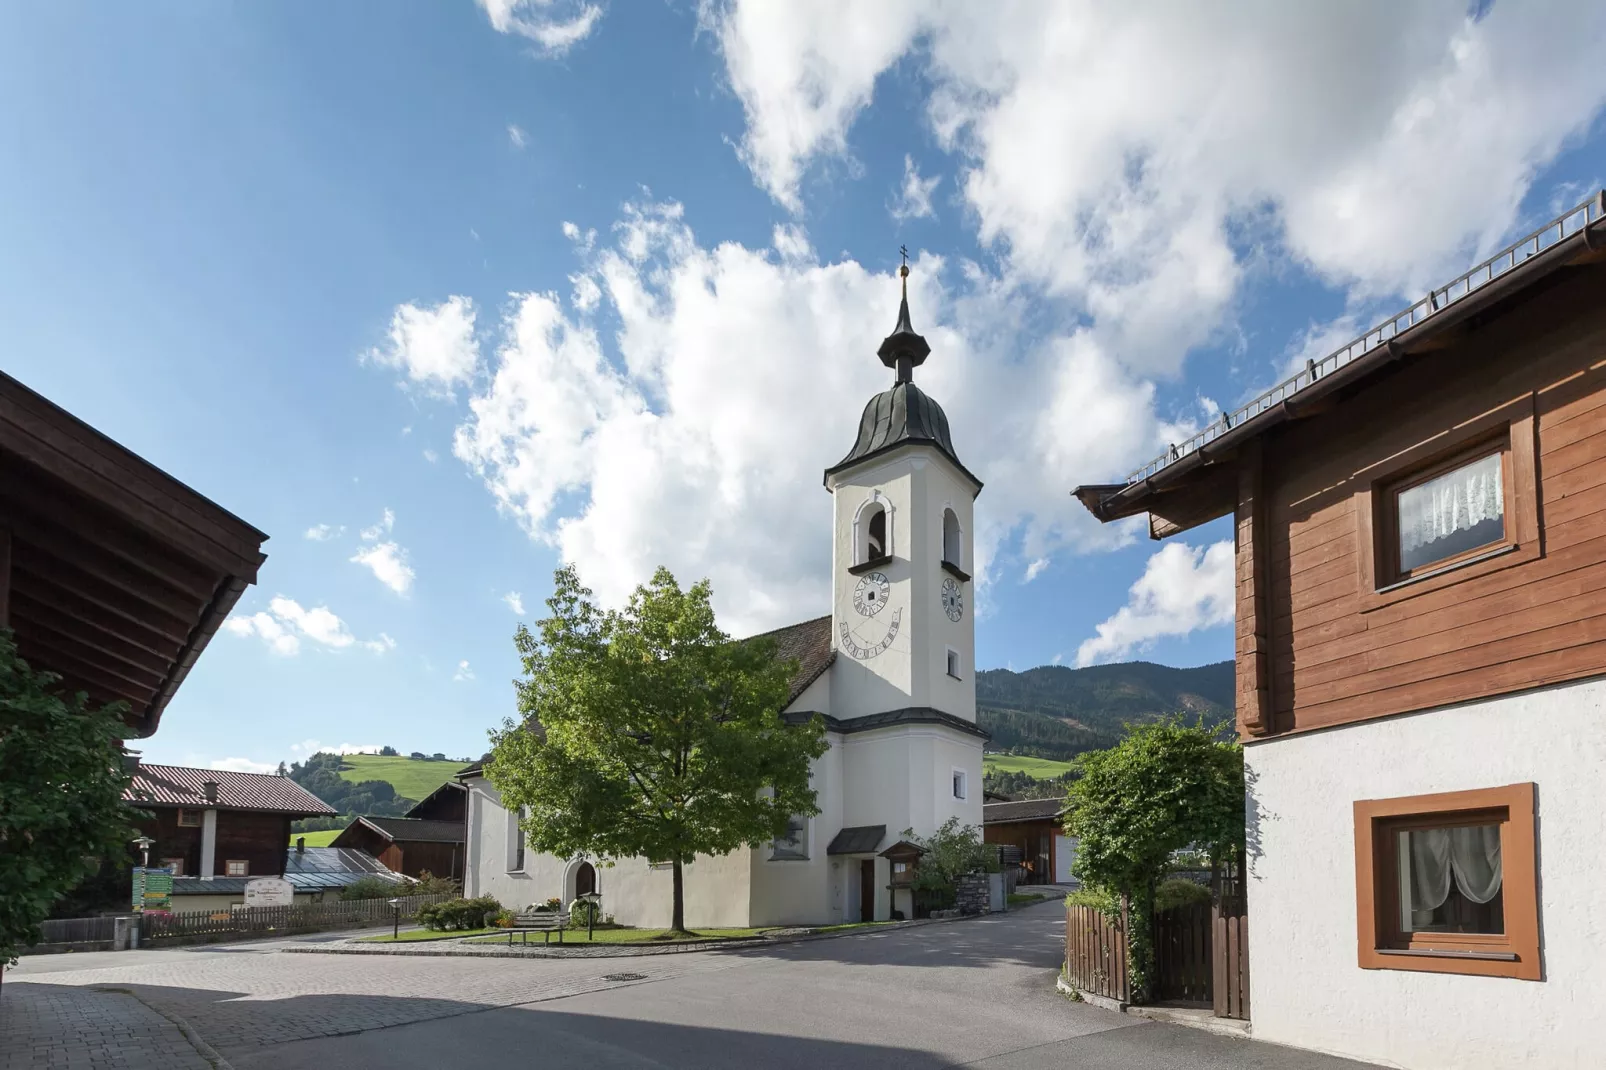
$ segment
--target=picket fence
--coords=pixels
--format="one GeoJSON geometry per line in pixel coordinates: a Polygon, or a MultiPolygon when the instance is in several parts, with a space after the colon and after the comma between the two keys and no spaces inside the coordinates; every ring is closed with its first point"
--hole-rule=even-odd
{"type": "MultiPolygon", "coordinates": [[[[390,923],[399,915],[401,921],[412,921],[421,907],[451,899],[447,894],[403,897],[394,907],[387,899],[303,903],[279,907],[261,907],[167,913],[147,913],[140,918],[141,942],[146,944],[237,939],[266,935],[376,926],[390,923]]],[[[99,917],[51,920],[41,923],[41,937],[37,946],[97,943],[113,943],[116,917],[99,917]]]]}

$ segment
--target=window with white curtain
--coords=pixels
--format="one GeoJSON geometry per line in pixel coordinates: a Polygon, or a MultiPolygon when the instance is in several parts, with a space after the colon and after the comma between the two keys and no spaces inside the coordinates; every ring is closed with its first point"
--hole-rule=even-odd
{"type": "Polygon", "coordinates": [[[1401,933],[1451,933],[1504,934],[1503,897],[1503,874],[1499,823],[1455,827],[1406,829],[1396,833],[1399,881],[1399,928],[1401,933]]]}
{"type": "Polygon", "coordinates": [[[1469,974],[1541,980],[1535,804],[1537,785],[1528,782],[1426,795],[1354,801],[1358,944],[1358,964],[1363,968],[1469,974]]]}
{"type": "Polygon", "coordinates": [[[1427,477],[1397,490],[1394,497],[1398,571],[1403,578],[1420,569],[1461,556],[1505,539],[1505,501],[1502,452],[1496,451],[1438,470],[1427,477]]]}

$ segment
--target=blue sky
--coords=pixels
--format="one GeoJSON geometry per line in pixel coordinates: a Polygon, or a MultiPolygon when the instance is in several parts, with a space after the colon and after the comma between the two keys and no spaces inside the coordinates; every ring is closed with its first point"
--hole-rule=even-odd
{"type": "Polygon", "coordinates": [[[811,5],[423,1],[388,5],[6,5],[0,19],[0,302],[8,372],[272,535],[262,575],[171,705],[147,758],[249,768],[342,744],[475,754],[512,705],[513,627],[539,614],[556,562],[573,559],[603,598],[618,599],[662,561],[685,579],[710,575],[726,627],[740,635],[827,611],[830,507],[819,473],[846,452],[862,405],[888,378],[873,352],[895,317],[897,247],[913,252],[912,309],[935,351],[918,379],[948,410],[959,456],[989,484],[978,504],[981,667],[1144,658],[1184,666],[1231,657],[1230,530],[1219,522],[1157,547],[1130,526],[1101,530],[1067,497],[1071,486],[1118,477],[1213,415],[1601,186],[1606,172],[1602,11],[1593,3],[1348,5],[1337,11],[1127,11],[1123,5],[811,5]]]}

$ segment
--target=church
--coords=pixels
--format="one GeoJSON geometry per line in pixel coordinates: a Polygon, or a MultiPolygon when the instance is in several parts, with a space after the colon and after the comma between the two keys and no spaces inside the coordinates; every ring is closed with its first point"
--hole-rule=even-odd
{"type": "MultiPolygon", "coordinates": [[[[973,560],[974,502],[983,485],[957,457],[944,410],[913,382],[931,347],[911,325],[904,265],[904,291],[895,328],[876,351],[896,381],[867,402],[852,449],[824,472],[824,486],[833,497],[833,591],[831,614],[770,632],[780,655],[799,662],[783,717],[800,722],[819,714],[827,722],[829,747],[810,771],[821,813],[794,821],[784,836],[761,848],[698,858],[684,868],[686,924],[693,928],[823,924],[913,917],[909,890],[893,887],[894,860],[886,856],[906,828],[927,836],[951,818],[979,829],[982,823],[982,753],[986,734],[977,726],[974,673],[973,560]]],[[[600,892],[604,911],[628,926],[665,927],[671,919],[671,867],[644,859],[570,859],[528,851],[516,815],[501,807],[496,789],[475,764],[459,775],[468,788],[466,895],[489,895],[515,909],[557,896],[566,905],[581,893],[600,892]]]]}

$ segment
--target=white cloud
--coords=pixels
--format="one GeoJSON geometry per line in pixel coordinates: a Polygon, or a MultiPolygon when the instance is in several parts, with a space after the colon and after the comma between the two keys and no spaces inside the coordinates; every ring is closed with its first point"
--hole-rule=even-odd
{"type": "Polygon", "coordinates": [[[220,759],[211,760],[207,766],[212,769],[249,773],[271,774],[277,771],[278,763],[264,763],[241,757],[229,757],[220,759]]]}
{"type": "Polygon", "coordinates": [[[393,530],[395,522],[394,512],[387,507],[378,523],[361,531],[362,540],[373,545],[361,547],[349,560],[367,568],[384,584],[398,594],[407,596],[417,573],[409,564],[407,551],[393,540],[380,541],[393,530]]]}
{"type": "MultiPolygon", "coordinates": [[[[851,261],[819,262],[799,227],[775,235],[784,255],[731,243],[702,247],[674,204],[628,205],[612,244],[581,257],[602,294],[594,316],[569,311],[552,292],[516,295],[502,322],[493,360],[455,435],[454,452],[481,476],[502,507],[579,569],[604,600],[616,605],[661,562],[685,580],[710,577],[725,627],[741,634],[822,611],[829,598],[831,500],[819,486],[821,473],[851,447],[863,405],[892,380],[873,352],[896,318],[898,282],[851,261]],[[606,348],[597,322],[607,322],[618,352],[606,348]]],[[[1067,481],[1103,478],[1183,433],[1155,416],[1152,385],[1129,377],[1089,332],[1078,330],[1044,339],[1022,333],[1018,294],[970,263],[952,270],[926,255],[915,262],[910,297],[916,323],[935,351],[916,378],[949,414],[959,456],[988,483],[977,514],[980,573],[1000,548],[1034,562],[1064,549],[1118,545],[1130,536],[1125,528],[1100,528],[1066,493],[1067,481]],[[996,420],[1002,409],[1020,413],[1019,419],[996,420]]]]}
{"type": "Polygon", "coordinates": [[[1097,626],[1097,634],[1080,643],[1076,657],[1078,667],[1126,658],[1162,637],[1187,635],[1197,630],[1231,624],[1234,618],[1234,552],[1231,540],[1197,548],[1179,542],[1167,544],[1150,557],[1142,576],[1130,588],[1128,604],[1097,626]]]}
{"type": "Polygon", "coordinates": [[[1225,326],[1244,274],[1268,251],[1280,252],[1357,295],[1419,294],[1509,231],[1535,172],[1585,129],[1606,100],[1606,66],[1599,59],[1606,7],[1593,0],[1495,4],[1477,18],[1463,0],[1275,6],[1117,3],[992,5],[898,2],[781,4],[738,0],[704,8],[748,123],[739,148],[757,183],[792,212],[801,210],[800,183],[811,165],[848,156],[850,127],[872,98],[877,79],[902,60],[917,66],[931,133],[963,162],[961,189],[984,241],[1006,257],[1008,275],[1035,283],[1092,320],[1108,350],[1139,371],[1174,374],[1186,352],[1225,326]]]}
{"type": "Polygon", "coordinates": [[[545,56],[560,56],[592,33],[602,14],[602,7],[592,3],[578,3],[571,0],[478,0],[480,6],[486,13],[493,28],[502,33],[522,36],[536,43],[545,56]]]}
{"type": "Polygon", "coordinates": [[[422,455],[426,461],[432,464],[438,463],[439,455],[437,451],[431,448],[427,448],[422,451],[422,455]]]}
{"type": "Polygon", "coordinates": [[[345,532],[345,526],[333,526],[328,524],[320,523],[307,529],[304,534],[305,538],[314,541],[328,541],[338,537],[345,532]]]}
{"type": "MultiPolygon", "coordinates": [[[[244,616],[235,616],[224,620],[223,627],[232,634],[243,637],[259,636],[274,652],[287,656],[298,654],[304,640],[332,649],[344,649],[358,642],[342,619],[323,605],[307,609],[295,600],[279,595],[270,600],[268,610],[244,616]]],[[[363,647],[381,652],[394,647],[394,641],[381,632],[380,639],[362,642],[363,647]]]]}
{"type": "Polygon", "coordinates": [[[522,616],[525,612],[525,608],[523,602],[521,594],[515,591],[510,591],[502,596],[502,600],[514,614],[522,616]]]}
{"type": "Polygon", "coordinates": [[[508,137],[511,144],[516,150],[522,150],[528,146],[528,135],[521,127],[513,123],[509,123],[506,128],[508,137]]]}
{"type": "Polygon", "coordinates": [[[897,199],[888,210],[895,221],[902,222],[913,219],[934,217],[931,199],[936,187],[942,182],[940,174],[923,179],[911,156],[906,154],[904,164],[904,179],[897,199]]]}
{"type": "Polygon", "coordinates": [[[465,682],[474,680],[475,676],[469,665],[468,660],[461,660],[458,664],[457,668],[452,678],[454,682],[465,682]]]}
{"type": "Polygon", "coordinates": [[[471,379],[479,357],[478,343],[475,334],[476,313],[472,300],[461,296],[452,296],[434,307],[400,304],[394,311],[389,331],[389,346],[372,348],[363,356],[366,361],[404,371],[408,381],[429,392],[449,395],[454,387],[471,379]]]}
{"type": "Polygon", "coordinates": [[[386,633],[381,632],[376,639],[363,641],[362,645],[369,650],[382,654],[394,649],[397,645],[396,641],[386,633]]]}
{"type": "Polygon", "coordinates": [[[363,529],[359,534],[364,541],[376,541],[386,534],[393,530],[395,522],[395,513],[387,506],[383,511],[381,519],[374,525],[363,529]]]}
{"type": "Polygon", "coordinates": [[[316,739],[309,739],[290,745],[291,754],[303,759],[316,753],[353,754],[368,754],[377,753],[382,749],[381,745],[359,745],[347,743],[335,744],[326,744],[316,739]]]}
{"type": "Polygon", "coordinates": [[[408,552],[393,541],[384,541],[360,548],[350,559],[352,563],[357,563],[369,569],[377,579],[399,595],[408,595],[417,573],[408,562],[408,552]]]}

